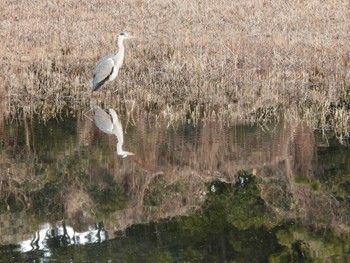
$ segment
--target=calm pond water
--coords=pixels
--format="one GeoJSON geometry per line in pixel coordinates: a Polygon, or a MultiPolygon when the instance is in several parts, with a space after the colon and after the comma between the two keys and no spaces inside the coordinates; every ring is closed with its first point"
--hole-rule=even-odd
{"type": "MultiPolygon", "coordinates": [[[[0,262],[301,262],[305,261],[350,262],[350,208],[350,160],[349,149],[338,142],[331,133],[323,136],[302,124],[283,121],[263,126],[238,124],[228,126],[213,122],[200,123],[195,125],[184,122],[164,122],[148,116],[119,116],[124,128],[124,149],[136,154],[122,158],[116,154],[116,136],[100,130],[95,124],[91,111],[84,114],[80,112],[46,121],[34,116],[18,121],[3,120],[0,124],[1,139],[0,216],[0,262]]],[[[106,125],[106,120],[99,120],[106,125]]]]}

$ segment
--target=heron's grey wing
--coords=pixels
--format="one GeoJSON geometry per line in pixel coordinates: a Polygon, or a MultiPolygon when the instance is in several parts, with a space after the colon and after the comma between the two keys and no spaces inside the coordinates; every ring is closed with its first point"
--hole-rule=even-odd
{"type": "Polygon", "coordinates": [[[102,62],[110,58],[113,58],[114,55],[112,54],[108,54],[110,55],[107,55],[103,57],[100,59],[99,60],[96,64],[96,67],[102,62]]]}
{"type": "Polygon", "coordinates": [[[111,56],[107,56],[103,58],[97,63],[94,73],[93,80],[93,91],[95,91],[101,87],[108,79],[111,74],[112,74],[114,65],[114,61],[111,56]]]}
{"type": "Polygon", "coordinates": [[[110,117],[108,113],[107,113],[99,107],[95,107],[94,110],[94,114],[93,118],[96,125],[100,130],[108,134],[112,134],[113,132],[113,125],[110,117]]]}

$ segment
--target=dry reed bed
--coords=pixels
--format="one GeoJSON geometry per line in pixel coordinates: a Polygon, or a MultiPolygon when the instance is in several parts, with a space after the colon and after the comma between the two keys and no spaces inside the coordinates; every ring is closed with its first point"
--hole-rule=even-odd
{"type": "Polygon", "coordinates": [[[349,70],[350,55],[349,51],[350,25],[347,19],[350,15],[350,4],[337,0],[321,3],[315,0],[309,1],[221,1],[206,0],[193,2],[164,0],[148,1],[133,0],[125,1],[79,1],[67,0],[56,3],[40,0],[23,3],[8,0],[0,2],[1,28],[1,66],[5,74],[1,74],[1,87],[6,89],[8,104],[13,113],[29,107],[29,111],[55,112],[74,105],[88,105],[97,101],[112,105],[128,100],[135,100],[138,109],[166,115],[189,116],[195,119],[206,118],[215,118],[223,120],[233,120],[238,119],[252,121],[276,118],[282,110],[294,118],[302,117],[317,127],[334,127],[341,133],[347,133],[348,128],[349,70]],[[91,97],[90,82],[94,65],[99,57],[115,51],[116,46],[113,40],[119,31],[127,31],[139,37],[127,43],[125,65],[113,87],[119,87],[119,94],[101,90],[100,95],[91,97]]]}

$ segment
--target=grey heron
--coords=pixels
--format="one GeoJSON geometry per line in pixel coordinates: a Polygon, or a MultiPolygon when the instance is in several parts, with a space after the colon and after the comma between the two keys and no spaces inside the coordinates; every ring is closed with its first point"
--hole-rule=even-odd
{"type": "Polygon", "coordinates": [[[108,81],[113,81],[117,77],[119,70],[123,63],[125,50],[124,43],[124,39],[133,38],[123,31],[118,37],[118,50],[117,54],[113,55],[108,55],[100,59],[97,63],[94,72],[92,83],[92,90],[95,91],[99,89],[102,85],[108,81]]]}
{"type": "Polygon", "coordinates": [[[118,141],[116,146],[117,154],[124,158],[129,155],[133,155],[135,154],[127,151],[124,151],[122,148],[124,141],[123,130],[121,122],[117,114],[114,109],[110,108],[109,110],[109,114],[107,113],[99,107],[95,107],[94,110],[94,114],[93,118],[96,125],[100,130],[108,134],[114,134],[117,138],[118,141]]]}

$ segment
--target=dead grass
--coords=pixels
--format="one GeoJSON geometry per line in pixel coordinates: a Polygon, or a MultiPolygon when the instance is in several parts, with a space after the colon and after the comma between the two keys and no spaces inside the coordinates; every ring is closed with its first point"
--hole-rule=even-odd
{"type": "Polygon", "coordinates": [[[347,135],[349,124],[347,116],[349,112],[349,25],[350,7],[348,3],[338,0],[321,3],[315,0],[309,1],[231,1],[227,0],[219,1],[207,0],[194,2],[165,0],[147,1],[134,0],[124,1],[78,1],[68,0],[52,3],[43,0],[22,2],[6,0],[0,3],[1,31],[0,63],[4,74],[0,75],[1,87],[7,91],[8,104],[12,112],[21,109],[43,113],[60,111],[65,107],[87,106],[98,101],[113,106],[126,100],[135,100],[139,110],[146,111],[160,115],[186,116],[195,120],[206,118],[228,121],[233,120],[260,121],[279,117],[282,110],[290,118],[304,118],[316,127],[336,128],[339,133],[347,135]],[[102,90],[91,98],[90,80],[95,62],[102,56],[115,51],[116,46],[113,40],[119,31],[128,31],[139,38],[127,43],[125,64],[117,80],[112,85],[113,89],[119,88],[118,94],[102,90]],[[28,100],[33,106],[28,109],[28,100]]]}

